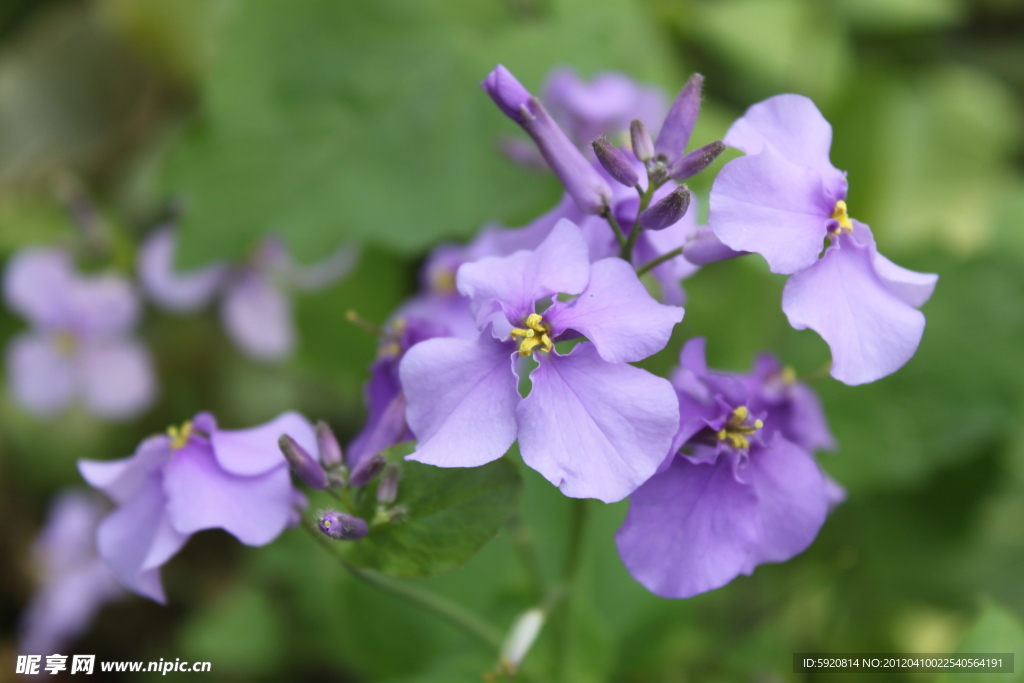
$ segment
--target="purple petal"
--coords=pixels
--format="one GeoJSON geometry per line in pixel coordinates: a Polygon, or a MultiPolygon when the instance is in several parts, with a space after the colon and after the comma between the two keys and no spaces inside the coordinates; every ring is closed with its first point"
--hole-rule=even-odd
{"type": "Polygon", "coordinates": [[[306,418],[295,412],[286,412],[267,423],[253,428],[238,430],[214,430],[211,435],[211,444],[218,463],[228,473],[243,476],[261,475],[285,464],[285,460],[278,446],[278,439],[283,434],[287,434],[309,453],[317,453],[315,429],[306,418]]]}
{"type": "Polygon", "coordinates": [[[290,299],[280,290],[255,272],[249,271],[229,286],[223,302],[222,319],[229,336],[245,354],[258,361],[279,361],[289,356],[294,351],[296,334],[290,299]]]}
{"type": "Polygon", "coordinates": [[[584,218],[590,218],[579,210],[571,196],[564,193],[556,206],[527,225],[519,228],[503,228],[495,226],[485,227],[470,245],[469,250],[473,260],[487,256],[504,256],[522,250],[534,250],[548,237],[555,225],[563,219],[567,219],[579,225],[584,218]]]}
{"type": "Polygon", "coordinates": [[[824,521],[827,505],[824,480],[813,458],[794,445],[778,437],[770,447],[753,451],[742,474],[745,484],[734,474],[734,463],[724,456],[711,463],[696,463],[686,457],[677,457],[670,468],[652,478],[632,495],[629,515],[616,537],[620,555],[633,577],[652,592],[665,598],[686,598],[723,586],[741,573],[750,574],[759,563],[784,561],[804,550],[811,543],[824,521]]]}
{"type": "Polygon", "coordinates": [[[86,277],[78,276],[67,293],[67,305],[69,316],[69,327],[79,336],[86,339],[115,339],[130,331],[135,325],[141,312],[141,302],[132,284],[127,279],[115,274],[110,273],[86,277]]]}
{"type": "Polygon", "coordinates": [[[76,388],[75,369],[73,359],[59,348],[57,339],[49,334],[22,333],[12,339],[6,350],[6,365],[11,391],[16,402],[28,411],[39,417],[51,417],[63,411],[70,402],[76,388]]]}
{"type": "Polygon", "coordinates": [[[721,242],[710,227],[700,226],[691,235],[684,248],[684,255],[688,261],[699,266],[744,255],[750,252],[732,250],[721,242]]]}
{"type": "Polygon", "coordinates": [[[789,274],[813,265],[817,259],[827,233],[826,223],[830,220],[837,198],[829,195],[823,188],[820,174],[815,170],[795,165],[787,160],[770,145],[765,145],[760,154],[735,159],[726,164],[715,179],[711,192],[709,223],[716,236],[727,246],[738,251],[751,251],[761,254],[768,262],[772,272],[789,274]]]}
{"type": "Polygon", "coordinates": [[[890,291],[906,303],[917,309],[929,300],[934,290],[938,278],[938,274],[920,273],[900,267],[879,253],[873,237],[868,226],[853,219],[855,240],[860,244],[869,244],[871,249],[873,266],[876,273],[890,291]]]}
{"type": "Polygon", "coordinates": [[[170,438],[164,434],[148,438],[141,443],[131,457],[112,461],[78,460],[78,469],[84,480],[93,487],[101,491],[116,503],[123,504],[133,498],[148,479],[151,472],[171,458],[170,438]]]}
{"type": "Polygon", "coordinates": [[[521,108],[527,104],[531,97],[529,92],[504,66],[499,64],[481,83],[482,87],[504,114],[518,123],[522,124],[521,108]]]}
{"type": "Polygon", "coordinates": [[[224,471],[210,447],[199,441],[179,450],[165,468],[164,488],[167,498],[167,513],[173,527],[181,533],[190,534],[204,529],[221,528],[235,536],[242,543],[255,546],[264,545],[276,538],[287,526],[292,513],[293,491],[287,467],[282,457],[279,466],[256,476],[240,476],[224,471]]]}
{"type": "Polygon", "coordinates": [[[156,378],[148,350],[138,342],[125,340],[120,341],[85,343],[75,359],[83,397],[90,412],[97,417],[114,420],[131,418],[146,410],[153,402],[157,393],[156,378]]]}
{"type": "Polygon", "coordinates": [[[5,269],[3,283],[5,301],[10,309],[17,312],[39,327],[50,329],[66,327],[70,322],[67,310],[67,294],[72,286],[74,267],[68,252],[62,249],[52,248],[29,247],[18,251],[11,256],[5,269]]]}
{"type": "Polygon", "coordinates": [[[673,103],[663,123],[655,144],[655,151],[670,163],[682,155],[688,143],[696,123],[699,113],[701,101],[703,78],[700,74],[693,74],[673,103]]]}
{"type": "Polygon", "coordinates": [[[921,313],[892,293],[874,271],[870,247],[858,245],[849,234],[843,233],[815,265],[791,276],[783,292],[783,309],[795,329],[811,328],[820,334],[829,345],[833,355],[832,376],[847,384],[854,385],[872,382],[896,371],[914,355],[924,331],[925,319],[921,313]]]}
{"type": "Polygon", "coordinates": [[[289,258],[284,275],[288,284],[302,291],[312,292],[321,290],[333,284],[351,271],[358,261],[360,250],[355,247],[346,246],[337,249],[331,255],[320,261],[306,265],[298,264],[289,258]]]}
{"type": "Polygon", "coordinates": [[[621,500],[652,475],[665,458],[678,425],[678,403],[671,385],[665,380],[630,365],[608,363],[600,358],[592,343],[579,343],[568,356],[545,355],[531,375],[532,390],[517,410],[520,447],[525,462],[571,497],[599,499],[607,503],[621,500]]]}
{"type": "Polygon", "coordinates": [[[470,298],[479,325],[496,312],[502,310],[510,323],[519,324],[534,311],[534,303],[540,299],[561,293],[578,294],[584,290],[589,279],[590,267],[587,246],[579,227],[564,218],[556,224],[547,238],[533,251],[520,251],[506,257],[487,257],[460,267],[457,278],[459,292],[470,298]]]}
{"type": "Polygon", "coordinates": [[[160,579],[159,566],[177,552],[188,539],[188,535],[179,533],[170,528],[165,511],[166,501],[159,473],[154,472],[150,475],[132,498],[105,518],[97,532],[97,546],[99,553],[120,583],[130,590],[162,604],[166,602],[160,579]]]}
{"type": "MultiPolygon", "coordinates": [[[[639,236],[634,253],[634,265],[639,266],[689,243],[698,229],[697,222],[697,198],[692,196],[690,209],[680,221],[660,231],[646,231],[639,236]]],[[[687,257],[680,255],[655,267],[651,272],[661,287],[663,303],[680,307],[686,300],[681,284],[682,280],[689,277],[699,270],[699,266],[693,264],[687,257]]]]}
{"type": "Polygon", "coordinates": [[[215,264],[186,273],[175,273],[175,256],[177,249],[177,233],[174,228],[164,227],[154,232],[140,247],[138,255],[138,275],[142,286],[148,296],[159,305],[171,311],[182,312],[194,311],[205,306],[223,283],[227,268],[222,264],[215,264]]]}
{"type": "Polygon", "coordinates": [[[638,119],[654,124],[662,120],[666,108],[664,94],[657,88],[640,85],[625,75],[616,73],[604,73],[596,75],[589,83],[581,80],[573,70],[566,68],[559,68],[554,70],[545,83],[543,99],[555,117],[574,141],[580,144],[585,144],[602,134],[610,135],[620,133],[627,129],[631,120],[638,119]]]}
{"type": "Polygon", "coordinates": [[[436,338],[416,344],[407,352],[400,365],[400,376],[408,404],[406,415],[409,426],[419,441],[416,450],[408,459],[444,467],[465,467],[481,465],[501,457],[516,439],[515,409],[520,400],[517,377],[512,370],[511,354],[515,353],[511,344],[496,341],[486,329],[474,340],[436,338]]]}
{"type": "Polygon", "coordinates": [[[621,259],[609,258],[592,264],[590,283],[580,296],[568,302],[555,302],[543,316],[552,327],[552,335],[557,336],[570,329],[576,330],[591,340],[602,359],[614,363],[639,361],[661,350],[667,343],[674,327],[683,317],[683,308],[659,304],[649,294],[630,265],[621,259]]]}
{"type": "Polygon", "coordinates": [[[832,128],[809,98],[792,94],[783,94],[768,99],[750,107],[743,116],[731,126],[724,140],[727,145],[741,150],[749,156],[761,153],[766,141],[780,154],[793,164],[814,170],[821,174],[829,188],[835,188],[843,183],[843,173],[835,168],[829,161],[830,148],[832,140],[832,128]]]}

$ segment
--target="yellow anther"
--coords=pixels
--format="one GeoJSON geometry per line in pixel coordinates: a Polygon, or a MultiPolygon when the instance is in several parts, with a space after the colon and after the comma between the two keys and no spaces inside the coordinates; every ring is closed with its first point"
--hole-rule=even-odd
{"type": "Polygon", "coordinates": [[[56,334],[55,344],[59,353],[64,356],[71,356],[76,352],[78,345],[77,340],[73,333],[67,331],[63,331],[56,334]]]}
{"type": "Polygon", "coordinates": [[[716,433],[718,440],[728,440],[735,449],[749,450],[750,444],[747,437],[755,433],[764,426],[762,420],[756,419],[751,423],[746,423],[750,416],[748,408],[744,406],[740,406],[732,411],[723,428],[716,433]]]}
{"type": "Polygon", "coordinates": [[[530,355],[537,346],[541,346],[543,351],[550,352],[553,348],[553,343],[549,335],[550,329],[539,314],[533,313],[528,316],[525,322],[526,328],[513,328],[510,332],[512,336],[521,338],[519,349],[520,356],[525,357],[530,355]]]}
{"type": "Polygon", "coordinates": [[[186,421],[180,428],[173,426],[168,428],[167,433],[171,438],[171,447],[176,450],[184,447],[188,441],[191,435],[193,427],[191,421],[186,421]]]}
{"type": "Polygon", "coordinates": [[[795,370],[791,366],[786,366],[781,370],[780,378],[783,384],[790,385],[795,383],[797,379],[797,375],[795,370]]]}
{"type": "Polygon", "coordinates": [[[852,223],[848,214],[847,203],[843,200],[837,201],[833,212],[831,218],[837,220],[841,229],[846,232],[851,232],[853,229],[852,223]]]}
{"type": "Polygon", "coordinates": [[[433,271],[430,281],[431,290],[437,294],[446,295],[456,293],[456,274],[450,269],[444,268],[433,271]]]}
{"type": "Polygon", "coordinates": [[[378,358],[394,358],[401,354],[401,346],[397,341],[392,341],[379,347],[377,355],[378,358]]]}

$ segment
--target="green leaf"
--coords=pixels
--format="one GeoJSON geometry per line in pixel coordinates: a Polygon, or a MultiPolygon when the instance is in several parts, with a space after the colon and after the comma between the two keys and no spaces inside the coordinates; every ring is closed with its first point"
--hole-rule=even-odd
{"type": "MultiPolygon", "coordinates": [[[[1015,653],[1014,674],[1007,676],[998,674],[997,678],[1008,683],[1018,683],[1024,680],[1024,671],[1020,659],[1024,654],[1024,628],[1012,614],[997,605],[988,604],[976,622],[956,649],[956,654],[1007,653],[1015,653]]],[[[947,674],[940,676],[936,683],[978,683],[992,680],[993,673],[960,672],[955,675],[947,674]]]]}
{"type": "MultiPolygon", "coordinates": [[[[405,510],[402,518],[371,530],[369,535],[361,541],[342,545],[345,559],[355,565],[402,577],[428,576],[460,567],[498,533],[517,508],[521,489],[521,478],[515,465],[505,458],[479,467],[465,468],[441,468],[404,460],[413,450],[415,444],[403,443],[382,452],[386,458],[399,466],[401,475],[398,496],[393,506],[405,510]]],[[[375,513],[376,482],[363,490],[358,513],[366,519],[372,519],[375,513]]]]}

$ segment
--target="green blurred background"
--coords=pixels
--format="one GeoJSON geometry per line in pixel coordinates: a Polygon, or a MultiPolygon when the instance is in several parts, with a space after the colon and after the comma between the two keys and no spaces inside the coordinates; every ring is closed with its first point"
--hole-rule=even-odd
{"type": "MultiPolygon", "coordinates": [[[[332,422],[347,441],[364,417],[360,392],[376,340],[343,320],[349,307],[378,322],[413,291],[424,252],[441,239],[467,239],[488,220],[519,226],[553,205],[560,190],[553,179],[517,168],[497,151],[498,138],[514,131],[476,84],[499,61],[537,91],[552,66],[571,65],[585,76],[616,69],[674,94],[693,70],[706,75],[706,100],[695,142],[717,138],[748,105],[779,92],[811,96],[834,126],[833,164],[849,171],[851,214],[871,225],[883,252],[902,266],[940,274],[920,352],[897,374],[864,388],[817,381],[840,449],[821,463],[850,492],[809,551],[785,565],[766,566],[720,590],[686,601],[660,601],[632,582],[617,558],[612,538],[627,505],[592,506],[581,599],[572,603],[568,642],[546,631],[528,661],[523,679],[630,682],[847,680],[792,673],[792,652],[1014,652],[1024,673],[1024,235],[1024,6],[1017,0],[404,0],[2,0],[0,18],[0,256],[31,243],[71,243],[84,228],[109,240],[124,272],[131,272],[133,246],[173,209],[181,215],[184,265],[245,254],[267,230],[283,235],[299,258],[311,259],[345,241],[366,245],[357,271],[329,290],[298,299],[301,351],[285,365],[263,366],[244,359],[227,343],[213,313],[183,318],[148,310],[141,333],[155,353],[164,392],[156,407],[134,423],[110,426],[73,411],[52,424],[33,420],[4,396],[0,405],[0,680],[13,680],[14,628],[34,583],[26,553],[55,491],[78,482],[75,459],[124,457],[146,435],[208,408],[228,427],[249,426],[291,407],[332,422]]],[[[292,530],[266,549],[245,548],[219,531],[200,534],[164,569],[168,608],[133,597],[106,608],[74,651],[109,659],[210,659],[217,681],[475,681],[494,662],[463,634],[351,580],[301,532],[292,530]]],[[[779,307],[783,282],[754,257],[707,267],[687,283],[689,310],[672,345],[646,366],[665,371],[685,337],[707,335],[711,364],[740,371],[767,348],[807,375],[829,358],[819,337],[790,329],[779,307]]],[[[530,588],[505,532],[461,570],[420,582],[505,625],[531,602],[530,588]]],[[[539,476],[527,470],[523,513],[552,577],[561,572],[568,503],[539,476]]],[[[869,680],[946,680],[940,675],[890,673],[869,680]]],[[[0,343],[25,325],[3,311],[0,343]]],[[[694,186],[705,195],[719,163],[694,186]]],[[[992,678],[962,674],[948,678],[961,683],[992,678]]]]}

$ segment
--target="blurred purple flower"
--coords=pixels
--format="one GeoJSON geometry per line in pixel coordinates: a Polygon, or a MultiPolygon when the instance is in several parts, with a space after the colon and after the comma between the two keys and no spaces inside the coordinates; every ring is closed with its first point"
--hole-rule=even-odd
{"type": "Polygon", "coordinates": [[[476,467],[501,457],[518,437],[524,461],[572,497],[592,497],[611,502],[623,498],[649,477],[663,459],[677,425],[676,400],[668,382],[627,364],[645,358],[663,348],[683,313],[680,308],[660,305],[652,299],[628,264],[614,257],[591,264],[581,229],[563,219],[534,251],[518,251],[505,257],[487,257],[460,267],[457,288],[469,298],[481,334],[472,339],[431,339],[412,346],[400,364],[399,375],[408,403],[406,420],[419,442],[410,459],[445,467],[476,467]],[[532,387],[526,399],[519,396],[517,366],[523,378],[528,372],[532,387]],[[564,356],[555,350],[556,342],[586,337],[564,356]],[[524,364],[532,356],[539,364],[532,372],[524,364]],[[579,295],[562,301],[558,294],[579,295]]]}
{"type": "Polygon", "coordinates": [[[684,348],[672,381],[679,398],[680,426],[669,454],[658,473],[631,495],[629,513],[616,538],[621,558],[634,578],[655,594],[669,598],[686,598],[723,586],[742,573],[750,574],[758,564],[786,561],[808,547],[823,524],[828,510],[842,498],[842,489],[823,474],[808,449],[788,438],[791,434],[806,442],[832,441],[815,398],[807,387],[777,374],[764,357],[752,376],[730,375],[708,372],[705,359],[705,339],[692,339],[684,348]]]}
{"type": "Polygon", "coordinates": [[[173,312],[189,312],[204,307],[216,293],[223,293],[221,317],[229,337],[247,355],[255,360],[267,362],[282,360],[293,353],[296,343],[296,332],[288,290],[315,291],[328,286],[346,274],[357,260],[357,250],[343,247],[321,262],[304,266],[295,263],[280,240],[268,237],[262,241],[253,256],[244,263],[231,266],[218,263],[185,273],[175,272],[177,233],[173,227],[161,227],[140,247],[138,269],[141,283],[148,295],[159,305],[173,312]]]}
{"type": "Polygon", "coordinates": [[[220,527],[246,545],[265,546],[296,520],[295,507],[301,499],[291,485],[288,464],[278,447],[278,438],[287,432],[306,451],[317,452],[316,436],[312,425],[303,416],[288,412],[265,424],[251,429],[233,431],[219,430],[212,414],[200,413],[189,423],[143,441],[132,457],[115,461],[79,460],[79,471],[89,484],[100,490],[119,506],[100,523],[96,537],[98,552],[125,588],[164,604],[165,600],[158,569],[182,548],[191,534],[201,530],[220,527]]]}
{"type": "Polygon", "coordinates": [[[96,528],[107,507],[93,492],[79,489],[69,489],[60,493],[51,505],[45,526],[32,546],[32,560],[38,571],[39,586],[22,614],[19,629],[19,653],[47,655],[60,651],[85,632],[97,612],[104,604],[121,596],[123,591],[111,572],[97,553],[95,540],[96,528]]]}
{"type": "Polygon", "coordinates": [[[88,411],[96,417],[114,420],[130,418],[147,409],[155,398],[157,386],[148,349],[129,336],[139,317],[140,307],[136,293],[128,281],[114,274],[84,276],[76,272],[71,255],[59,248],[30,247],[13,254],[4,273],[4,295],[8,307],[28,319],[33,329],[16,335],[7,348],[6,361],[13,397],[27,410],[40,417],[51,417],[61,412],[76,398],[81,399],[88,411]]]}
{"type": "Polygon", "coordinates": [[[810,99],[797,95],[779,95],[751,107],[729,130],[724,142],[745,152],[747,156],[728,162],[719,174],[712,188],[710,224],[718,238],[730,249],[759,253],[767,260],[772,272],[791,274],[783,295],[783,309],[796,329],[814,328],[829,344],[833,357],[832,376],[849,385],[874,381],[899,369],[914,355],[923,333],[925,318],[917,309],[930,298],[938,276],[905,270],[879,254],[869,227],[848,217],[846,174],[833,166],[829,159],[832,129],[810,99]],[[819,259],[826,238],[831,242],[819,259]]]}

